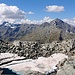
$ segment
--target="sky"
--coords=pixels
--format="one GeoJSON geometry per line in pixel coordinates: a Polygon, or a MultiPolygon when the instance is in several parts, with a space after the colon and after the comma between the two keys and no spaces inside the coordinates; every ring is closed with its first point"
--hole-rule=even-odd
{"type": "Polygon", "coordinates": [[[66,22],[70,24],[75,25],[75,9],[74,11],[75,5],[75,0],[0,0],[0,24],[5,21],[9,21],[11,23],[19,22],[20,23],[42,23],[46,21],[49,22],[54,19],[57,18],[61,19],[66,22]]]}

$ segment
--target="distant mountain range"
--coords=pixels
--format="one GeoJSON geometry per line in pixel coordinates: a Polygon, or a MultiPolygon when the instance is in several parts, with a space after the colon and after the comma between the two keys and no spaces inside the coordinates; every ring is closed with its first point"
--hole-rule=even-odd
{"type": "Polygon", "coordinates": [[[75,36],[75,27],[68,24],[57,18],[56,19],[50,22],[51,23],[46,22],[40,25],[36,24],[11,24],[8,22],[4,22],[4,23],[0,25],[0,39],[8,40],[9,41],[13,41],[18,39],[21,40],[25,40],[36,41],[40,41],[42,43],[47,42],[51,42],[55,40],[61,41],[65,39],[67,39],[74,38],[75,36]]]}

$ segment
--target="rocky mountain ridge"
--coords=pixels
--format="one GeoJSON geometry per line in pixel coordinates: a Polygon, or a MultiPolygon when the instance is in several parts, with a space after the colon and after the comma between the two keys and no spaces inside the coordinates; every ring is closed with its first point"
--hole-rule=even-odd
{"type": "Polygon", "coordinates": [[[39,40],[42,42],[51,42],[51,40],[60,40],[59,39],[62,34],[62,38],[65,39],[69,37],[72,38],[75,34],[75,27],[72,26],[68,24],[57,18],[57,19],[54,20],[49,23],[46,22],[40,25],[34,24],[11,24],[7,22],[5,22],[1,25],[0,26],[0,38],[6,40],[13,41],[17,39],[26,40],[36,41],[39,40]],[[56,39],[54,37],[57,35],[58,35],[57,39],[56,39]],[[55,39],[51,39],[53,38],[54,38],[55,39]],[[47,41],[42,41],[45,40],[47,41]],[[32,38],[29,38],[30,37],[32,38]],[[63,38],[64,37],[66,38],[63,38]],[[46,40],[47,39],[49,40],[46,40]]]}
{"type": "Polygon", "coordinates": [[[68,24],[57,18],[57,19],[54,20],[49,23],[46,23],[46,22],[40,25],[40,27],[36,28],[37,29],[28,34],[22,37],[21,40],[25,40],[36,41],[38,40],[42,43],[50,42],[55,41],[63,41],[61,40],[71,39],[75,37],[75,27],[72,26],[68,24]]]}

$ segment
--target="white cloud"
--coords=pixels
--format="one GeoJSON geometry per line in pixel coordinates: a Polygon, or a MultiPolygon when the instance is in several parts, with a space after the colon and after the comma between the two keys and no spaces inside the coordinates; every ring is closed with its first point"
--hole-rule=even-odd
{"type": "MultiPolygon", "coordinates": [[[[29,12],[25,12],[21,10],[16,6],[9,6],[3,3],[1,3],[0,6],[0,24],[1,24],[5,21],[7,21],[11,23],[23,23],[34,24],[40,24],[45,22],[49,22],[53,20],[52,18],[48,17],[44,17],[43,19],[39,20],[33,20],[25,19],[25,15],[28,14],[34,14],[34,12],[30,11],[29,12]],[[21,22],[19,22],[19,21],[20,21],[21,22]]],[[[62,6],[53,5],[51,6],[46,6],[46,11],[49,12],[59,12],[64,11],[64,7],[62,6]]],[[[74,26],[75,26],[75,18],[71,19],[63,19],[63,21],[64,21],[74,26]]]]}
{"type": "Polygon", "coordinates": [[[34,12],[30,11],[29,10],[28,14],[34,14],[34,12]]]}
{"type": "Polygon", "coordinates": [[[63,19],[63,21],[64,21],[71,25],[75,26],[75,18],[71,19],[63,19]]]}
{"type": "Polygon", "coordinates": [[[46,11],[49,12],[60,12],[64,11],[64,7],[62,6],[53,5],[51,6],[46,6],[46,11]]]}
{"type": "MultiPolygon", "coordinates": [[[[5,21],[7,21],[11,23],[16,23],[16,22],[21,20],[24,19],[26,14],[34,14],[34,12],[30,11],[29,12],[25,12],[21,10],[16,6],[9,6],[3,3],[1,3],[0,6],[0,24],[1,24],[5,21]]],[[[27,23],[28,21],[31,22],[29,20],[26,20],[27,23]]]]}
{"type": "Polygon", "coordinates": [[[21,10],[16,6],[9,6],[3,3],[1,4],[0,5],[0,23],[4,21],[8,21],[13,22],[16,20],[19,20],[24,18],[25,14],[25,12],[21,10]]]}
{"type": "MultiPolygon", "coordinates": [[[[23,19],[18,23],[22,24],[21,23],[34,24],[41,24],[45,22],[48,22],[49,23],[53,20],[55,19],[48,17],[44,17],[43,19],[39,20],[35,20],[23,19]]],[[[63,21],[73,26],[75,26],[75,18],[71,19],[63,19],[63,21]]]]}
{"type": "Polygon", "coordinates": [[[43,19],[39,20],[32,20],[26,19],[22,19],[20,23],[24,23],[31,24],[41,24],[45,22],[51,22],[53,19],[49,17],[44,17],[43,19]]]}

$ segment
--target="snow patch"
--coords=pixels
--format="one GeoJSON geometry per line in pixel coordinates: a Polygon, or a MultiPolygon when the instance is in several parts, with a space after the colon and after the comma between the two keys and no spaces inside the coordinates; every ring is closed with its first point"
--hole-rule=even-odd
{"type": "MultiPolygon", "coordinates": [[[[17,72],[19,72],[24,71],[24,72],[29,70],[33,71],[37,71],[42,73],[46,73],[51,72],[57,69],[56,65],[60,63],[59,62],[66,58],[67,59],[68,58],[67,55],[60,53],[56,53],[52,55],[51,56],[46,58],[44,57],[39,57],[39,58],[34,60],[32,59],[23,60],[17,61],[12,61],[12,62],[5,65],[3,65],[0,67],[8,68],[13,70],[17,72]]],[[[5,58],[3,57],[7,58],[5,57],[11,57],[14,55],[10,53],[4,53],[0,55],[1,58],[5,58]]],[[[14,59],[16,59],[16,57],[18,57],[16,54],[14,59]]],[[[20,56],[20,58],[21,58],[21,57],[20,56]]],[[[9,58],[9,60],[10,60],[10,59],[9,58]]]]}

